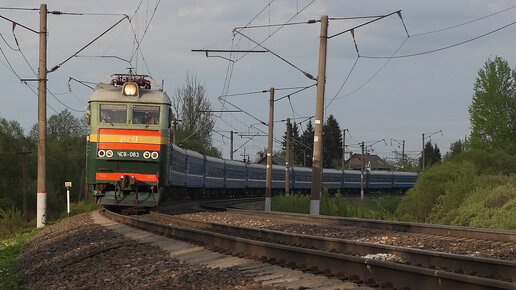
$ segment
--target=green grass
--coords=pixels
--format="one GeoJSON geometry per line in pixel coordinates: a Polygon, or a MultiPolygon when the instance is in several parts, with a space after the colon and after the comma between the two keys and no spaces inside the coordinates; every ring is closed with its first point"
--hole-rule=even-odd
{"type": "MultiPolygon", "coordinates": [[[[516,230],[516,156],[501,152],[466,151],[440,164],[434,165],[420,176],[415,186],[404,197],[392,197],[381,199],[349,200],[342,199],[338,193],[334,198],[328,198],[327,192],[323,193],[320,204],[320,215],[326,215],[415,222],[512,230],[516,230]]],[[[272,198],[272,210],[288,212],[309,213],[310,195],[282,195],[272,198]]]]}
{"type": "Polygon", "coordinates": [[[12,235],[11,237],[0,240],[0,289],[19,289],[24,280],[18,273],[18,265],[17,258],[31,237],[39,231],[35,229],[34,229],[18,234],[12,235]]]}
{"type": "MultiPolygon", "coordinates": [[[[20,276],[18,271],[19,267],[17,259],[32,236],[36,234],[41,229],[36,229],[34,221],[30,223],[26,222],[21,212],[14,207],[0,208],[0,289],[19,289],[21,284],[26,281],[20,276]]],[[[84,212],[94,210],[101,207],[89,200],[78,203],[73,203],[70,205],[71,209],[71,215],[75,215],[84,212]]],[[[66,217],[67,213],[65,211],[60,219],[49,221],[48,225],[54,224],[62,220],[66,217]]]]}
{"type": "MultiPolygon", "coordinates": [[[[87,199],[77,203],[71,203],[70,206],[70,216],[76,215],[85,212],[87,212],[102,208],[102,206],[98,204],[96,204],[93,200],[87,199]]],[[[67,217],[67,213],[66,211],[62,213],[61,217],[63,218],[67,217]]]]}
{"type": "MultiPolygon", "coordinates": [[[[395,219],[394,213],[402,197],[390,197],[381,199],[349,200],[342,198],[341,193],[336,193],[335,198],[330,198],[325,188],[320,203],[320,214],[322,215],[378,219],[390,220],[395,219]]],[[[271,202],[272,210],[277,211],[300,213],[309,213],[310,195],[295,194],[293,195],[281,195],[273,197],[271,202]]]]}

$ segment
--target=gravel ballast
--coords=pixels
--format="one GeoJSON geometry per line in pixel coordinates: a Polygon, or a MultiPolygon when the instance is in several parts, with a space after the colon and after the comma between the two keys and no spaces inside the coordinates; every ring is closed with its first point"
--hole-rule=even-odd
{"type": "Polygon", "coordinates": [[[182,263],[174,259],[165,251],[159,248],[139,243],[107,229],[93,222],[90,213],[84,213],[69,218],[59,223],[47,227],[40,232],[31,239],[19,258],[21,275],[28,281],[21,287],[31,289],[91,289],[95,288],[116,289],[140,289],[144,288],[157,289],[255,289],[264,288],[236,268],[214,269],[199,265],[193,265],[182,263]]]}

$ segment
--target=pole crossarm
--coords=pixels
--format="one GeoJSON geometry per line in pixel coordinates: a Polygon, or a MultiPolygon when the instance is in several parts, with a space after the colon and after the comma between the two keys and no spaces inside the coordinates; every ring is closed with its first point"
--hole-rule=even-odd
{"type": "Polygon", "coordinates": [[[437,131],[432,133],[423,133],[424,135],[424,139],[425,139],[429,138],[438,133],[442,133],[440,134],[443,135],[442,130],[437,131]]]}
{"type": "Polygon", "coordinates": [[[1,18],[10,22],[13,24],[13,29],[12,27],[13,31],[17,25],[30,31],[37,34],[40,34],[41,32],[28,27],[17,22],[1,15],[0,14],[0,18],[1,18]]]}
{"type": "Polygon", "coordinates": [[[268,51],[264,50],[234,50],[228,49],[230,50],[224,49],[192,49],[191,52],[204,52],[207,54],[210,52],[232,53],[265,53],[268,51]]]}
{"type": "MultiPolygon", "coordinates": [[[[230,102],[225,98],[223,100],[230,105],[239,110],[239,112],[241,112],[245,114],[259,122],[263,125],[267,126],[267,123],[259,119],[246,111],[230,102]]],[[[219,102],[222,98],[223,97],[219,97],[219,102]]]]}
{"type": "Polygon", "coordinates": [[[203,113],[235,113],[244,112],[241,110],[200,110],[196,112],[203,113]]]}
{"type": "Polygon", "coordinates": [[[400,17],[401,19],[401,10],[399,10],[385,15],[377,16],[377,18],[353,27],[349,29],[342,31],[327,37],[329,39],[343,34],[349,32],[354,31],[354,30],[363,26],[367,25],[385,18],[394,14],[398,14],[400,17]]]}
{"type": "Polygon", "coordinates": [[[264,49],[268,52],[272,54],[284,62],[288,64],[294,68],[299,71],[307,77],[312,80],[318,80],[310,74],[306,72],[287,60],[279,55],[275,53],[261,44],[236,29],[234,29],[233,32],[239,34],[250,41],[264,49]]]}

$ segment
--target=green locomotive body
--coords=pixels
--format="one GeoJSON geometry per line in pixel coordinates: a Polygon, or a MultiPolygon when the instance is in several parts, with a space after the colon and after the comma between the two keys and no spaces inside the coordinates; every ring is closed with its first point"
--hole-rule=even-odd
{"type": "Polygon", "coordinates": [[[142,75],[116,75],[110,84],[100,83],[94,90],[90,98],[87,114],[88,125],[87,148],[86,153],[87,183],[90,191],[97,203],[105,205],[154,207],[158,204],[163,195],[164,188],[168,185],[168,155],[170,128],[170,99],[164,91],[150,89],[150,82],[142,75]]]}

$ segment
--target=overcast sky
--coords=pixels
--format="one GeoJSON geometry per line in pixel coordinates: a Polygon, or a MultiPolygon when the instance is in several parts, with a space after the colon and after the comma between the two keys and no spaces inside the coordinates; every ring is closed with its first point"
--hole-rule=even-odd
{"type": "MultiPolygon", "coordinates": [[[[229,103],[219,103],[219,96],[261,91],[274,87],[279,98],[295,91],[280,89],[310,86],[315,83],[298,70],[317,76],[320,23],[270,27],[269,24],[300,23],[326,15],[330,16],[329,36],[373,19],[343,20],[337,18],[384,15],[400,10],[403,22],[397,14],[356,29],[354,33],[358,54],[350,32],[328,39],[325,119],[333,113],[342,128],[348,128],[350,133],[346,139],[352,151],[359,152],[357,144],[362,141],[387,140],[372,147],[381,156],[393,157],[393,150],[402,150],[390,139],[405,140],[407,152],[415,158],[421,149],[421,134],[443,131],[430,139],[445,153],[451,143],[470,133],[468,107],[472,102],[473,85],[479,69],[489,57],[499,56],[508,61],[511,67],[516,66],[516,25],[509,25],[516,20],[516,2],[503,0],[487,1],[474,0],[394,1],[253,0],[241,1],[220,0],[186,1],[127,0],[123,1],[48,1],[48,11],[116,14],[112,15],[48,15],[48,69],[60,63],[119,20],[123,12],[131,17],[131,23],[125,20],[99,40],[48,76],[48,88],[54,95],[48,94],[48,116],[67,108],[79,117],[83,116],[92,89],[73,81],[69,82],[69,77],[93,83],[103,82],[112,73],[126,73],[129,66],[135,67],[138,73],[149,74],[173,97],[177,87],[184,83],[186,74],[191,72],[205,86],[206,94],[214,109],[235,110],[229,103]],[[222,57],[206,58],[203,53],[193,53],[191,49],[252,49],[256,47],[251,41],[232,33],[234,27],[266,25],[267,27],[238,30],[252,39],[262,43],[265,47],[293,64],[295,68],[270,53],[234,54],[222,53],[209,55],[222,57]],[[134,34],[141,40],[140,53],[135,57],[134,34]],[[367,58],[413,55],[417,56],[394,58],[367,58]],[[115,56],[132,62],[127,62],[104,56],[115,56]],[[464,42],[483,35],[476,40],[464,42]]],[[[4,89],[0,101],[0,116],[9,120],[16,120],[28,131],[37,121],[37,95],[37,83],[22,84],[19,79],[33,79],[38,66],[38,35],[17,25],[14,32],[23,55],[17,49],[12,24],[0,18],[0,49],[0,83],[4,89]]],[[[228,157],[229,153],[229,130],[254,133],[268,130],[256,120],[243,113],[224,113],[217,116],[214,144],[228,157]]],[[[276,102],[275,120],[314,116],[316,91],[313,87],[276,102]]],[[[263,122],[268,120],[268,93],[226,96],[227,100],[263,122]]],[[[39,11],[2,10],[0,15],[39,31],[39,11]]],[[[235,158],[239,158],[245,148],[253,160],[256,151],[266,147],[267,137],[257,137],[244,145],[247,139],[236,137],[235,142],[235,158]]],[[[2,1],[1,7],[39,8],[40,1],[2,1]]],[[[280,141],[286,126],[278,121],[275,125],[274,136],[280,141]]],[[[281,147],[275,142],[275,150],[281,147]]]]}

